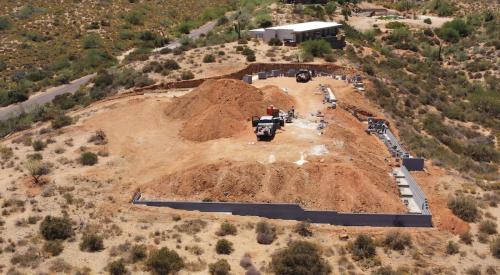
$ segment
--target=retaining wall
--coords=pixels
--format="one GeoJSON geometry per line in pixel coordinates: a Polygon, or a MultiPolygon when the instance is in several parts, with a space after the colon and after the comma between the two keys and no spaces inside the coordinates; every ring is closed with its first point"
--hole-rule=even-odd
{"type": "Polygon", "coordinates": [[[242,80],[241,79],[246,75],[256,74],[260,72],[270,72],[274,70],[280,70],[285,73],[291,69],[299,70],[300,69],[306,69],[329,74],[345,74],[352,73],[350,69],[332,64],[317,64],[295,63],[252,63],[245,68],[239,71],[225,75],[208,78],[169,82],[156,84],[135,89],[134,92],[140,92],[150,90],[161,89],[184,88],[192,88],[197,87],[207,80],[214,79],[220,79],[225,78],[242,80]]]}
{"type": "Polygon", "coordinates": [[[222,202],[206,202],[172,201],[142,200],[140,193],[133,198],[133,204],[160,207],[167,207],[176,209],[192,211],[209,212],[230,213],[234,215],[247,216],[256,216],[274,219],[295,220],[302,221],[306,220],[313,223],[318,223],[349,226],[367,226],[390,227],[432,227],[432,215],[387,213],[386,214],[370,213],[347,213],[331,211],[326,211],[306,210],[296,204],[278,204],[256,203],[222,202]]]}

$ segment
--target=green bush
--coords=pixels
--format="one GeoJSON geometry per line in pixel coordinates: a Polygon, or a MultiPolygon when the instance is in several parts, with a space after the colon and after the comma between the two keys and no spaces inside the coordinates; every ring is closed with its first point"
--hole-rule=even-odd
{"type": "Polygon", "coordinates": [[[169,59],[167,60],[163,63],[163,68],[170,70],[175,70],[180,69],[180,67],[178,63],[175,60],[169,59]]]}
{"type": "Polygon", "coordinates": [[[412,245],[411,236],[407,233],[402,233],[398,231],[394,231],[387,234],[384,240],[384,245],[394,250],[403,250],[407,247],[409,247],[412,245]]]}
{"type": "Polygon", "coordinates": [[[129,23],[133,25],[142,25],[143,23],[143,17],[144,17],[142,13],[138,11],[131,11],[125,16],[125,20],[129,23]]]}
{"type": "Polygon", "coordinates": [[[256,57],[255,54],[250,54],[246,56],[246,61],[250,62],[254,62],[256,61],[256,57]]]}
{"type": "Polygon", "coordinates": [[[112,262],[108,265],[109,274],[112,275],[124,275],[128,273],[124,263],[124,261],[123,259],[119,259],[112,262]]]}
{"type": "Polygon", "coordinates": [[[432,25],[432,22],[430,18],[426,18],[422,21],[425,23],[430,25],[431,23],[432,25]]]}
{"type": "Polygon", "coordinates": [[[310,228],[310,223],[306,221],[302,221],[304,222],[300,222],[295,226],[294,231],[295,232],[300,235],[304,237],[308,237],[313,235],[313,233],[310,228]]]}
{"type": "Polygon", "coordinates": [[[59,114],[52,120],[51,125],[53,129],[58,129],[72,124],[72,118],[64,114],[59,114]]]}
{"type": "Polygon", "coordinates": [[[352,253],[355,258],[360,259],[372,258],[376,255],[376,251],[375,246],[373,239],[370,236],[362,234],[357,237],[355,241],[352,245],[352,253]]]}
{"type": "Polygon", "coordinates": [[[42,151],[46,146],[46,145],[43,141],[39,140],[35,140],[34,142],[33,140],[32,146],[35,152],[36,151],[42,151]]]}
{"type": "Polygon", "coordinates": [[[492,254],[495,258],[500,259],[500,237],[497,237],[491,242],[490,246],[490,250],[492,254]]]}
{"type": "Polygon", "coordinates": [[[331,46],[329,42],[325,40],[321,39],[317,40],[309,40],[301,43],[300,47],[304,53],[309,54],[315,57],[322,57],[331,53],[331,46]]]}
{"type": "Polygon", "coordinates": [[[99,35],[95,34],[91,34],[87,36],[86,36],[83,41],[83,48],[86,49],[91,49],[98,48],[102,46],[102,41],[99,35]]]}
{"type": "Polygon", "coordinates": [[[40,231],[45,240],[64,240],[72,236],[74,232],[70,220],[66,218],[53,217],[49,215],[44,218],[40,225],[40,231]]]}
{"type": "Polygon", "coordinates": [[[283,44],[283,43],[280,39],[276,38],[271,38],[268,43],[271,46],[282,46],[283,44]]]}
{"type": "Polygon", "coordinates": [[[190,71],[183,71],[181,74],[181,79],[183,80],[187,80],[194,79],[194,74],[190,71]]]}
{"type": "Polygon", "coordinates": [[[233,245],[233,243],[225,239],[221,239],[217,241],[215,249],[218,255],[219,254],[223,254],[227,255],[231,254],[234,250],[233,245]]]}
{"type": "Polygon", "coordinates": [[[212,63],[216,61],[215,56],[211,54],[208,54],[203,57],[203,62],[206,63],[212,63]]]}
{"type": "Polygon", "coordinates": [[[389,22],[386,24],[386,28],[391,29],[408,28],[408,25],[404,23],[397,21],[391,21],[393,22],[389,22]]]}
{"type": "Polygon", "coordinates": [[[272,255],[271,268],[276,275],[300,274],[313,274],[318,275],[331,273],[331,268],[321,254],[318,248],[312,243],[305,241],[296,241],[289,243],[287,247],[272,255]]]}
{"type": "Polygon", "coordinates": [[[44,243],[43,250],[47,253],[48,253],[52,256],[57,256],[62,252],[64,248],[63,244],[61,240],[50,240],[52,241],[47,241],[44,243]]]}
{"type": "Polygon", "coordinates": [[[468,245],[472,244],[473,240],[472,234],[468,231],[464,233],[459,236],[461,241],[466,244],[468,245]]]}
{"type": "Polygon", "coordinates": [[[193,23],[189,21],[183,21],[178,27],[178,32],[180,32],[182,34],[189,34],[191,29],[193,28],[193,23]]]}
{"type": "Polygon", "coordinates": [[[174,250],[170,250],[166,247],[164,247],[159,250],[151,252],[149,257],[146,262],[146,266],[155,274],[161,275],[165,274],[176,273],[184,267],[184,263],[181,257],[174,250]]]}
{"type": "Polygon", "coordinates": [[[496,234],[497,232],[497,225],[494,221],[490,220],[483,220],[479,225],[479,231],[486,234],[491,235],[496,234]]]}
{"type": "Polygon", "coordinates": [[[457,254],[459,251],[459,245],[454,242],[450,240],[447,244],[445,252],[447,253],[445,254],[452,255],[457,254]]]}
{"type": "Polygon", "coordinates": [[[80,250],[88,252],[95,252],[100,251],[104,249],[103,238],[102,236],[96,235],[98,234],[91,232],[87,232],[89,233],[84,233],[82,240],[79,246],[80,246],[80,250]]]}
{"type": "Polygon", "coordinates": [[[216,235],[221,236],[232,235],[236,235],[237,233],[237,227],[232,224],[226,221],[224,221],[221,225],[219,229],[216,233],[216,235]]]}
{"type": "Polygon", "coordinates": [[[229,264],[226,259],[221,259],[216,262],[209,265],[209,273],[212,275],[229,275],[230,273],[231,268],[229,264]]]}
{"type": "Polygon", "coordinates": [[[0,16],[0,31],[1,31],[5,30],[10,29],[11,25],[11,21],[9,20],[7,16],[0,16]]]}
{"type": "Polygon", "coordinates": [[[131,249],[130,253],[130,257],[133,263],[140,261],[146,258],[147,256],[147,250],[145,245],[134,245],[131,249]]]}
{"type": "Polygon", "coordinates": [[[262,222],[257,223],[256,228],[257,238],[257,242],[260,244],[271,244],[276,238],[276,227],[264,221],[260,221],[262,222]]]}
{"type": "Polygon", "coordinates": [[[333,1],[329,1],[325,6],[325,10],[326,14],[331,15],[333,15],[335,12],[337,8],[337,6],[335,2],[333,1]]]}
{"type": "Polygon", "coordinates": [[[463,220],[467,222],[472,222],[476,221],[479,216],[479,211],[477,207],[475,199],[471,197],[467,197],[462,195],[451,197],[448,201],[448,208],[450,208],[454,214],[463,220]]]}
{"type": "Polygon", "coordinates": [[[88,166],[92,166],[98,162],[98,158],[97,155],[91,152],[85,152],[81,154],[81,156],[80,160],[82,165],[88,166]]]}

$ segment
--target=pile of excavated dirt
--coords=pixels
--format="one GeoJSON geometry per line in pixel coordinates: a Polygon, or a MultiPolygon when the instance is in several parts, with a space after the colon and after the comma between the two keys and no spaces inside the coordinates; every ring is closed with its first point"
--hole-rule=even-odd
{"type": "Polygon", "coordinates": [[[295,163],[280,162],[269,164],[264,164],[256,162],[245,162],[224,160],[215,163],[198,165],[169,174],[144,186],[146,193],[168,199],[202,201],[200,200],[262,202],[279,202],[298,203],[306,208],[358,212],[404,212],[404,208],[394,190],[383,177],[371,177],[348,164],[310,162],[298,167],[295,163]]]}
{"type": "Polygon", "coordinates": [[[221,138],[225,138],[230,137],[240,132],[248,127],[252,116],[259,116],[265,114],[266,107],[271,104],[285,111],[294,105],[294,100],[278,88],[273,86],[268,86],[261,90],[254,87],[239,80],[225,79],[218,80],[208,80],[188,94],[178,98],[175,98],[165,111],[166,115],[176,119],[186,120],[179,133],[183,138],[194,141],[206,141],[221,138]]]}

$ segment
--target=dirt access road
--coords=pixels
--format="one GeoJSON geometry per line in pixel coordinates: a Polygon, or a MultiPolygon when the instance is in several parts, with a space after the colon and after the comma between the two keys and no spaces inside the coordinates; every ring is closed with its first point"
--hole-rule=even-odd
{"type": "MultiPolygon", "coordinates": [[[[5,120],[31,110],[36,107],[52,101],[57,95],[68,93],[75,93],[83,85],[85,85],[97,74],[93,73],[72,81],[68,84],[63,85],[46,89],[44,92],[40,92],[33,95],[27,100],[21,103],[15,104],[0,108],[0,120],[5,120]]],[[[193,39],[199,37],[203,34],[205,34],[212,30],[216,25],[216,21],[211,21],[198,28],[191,31],[187,36],[193,39]]],[[[164,48],[168,48],[173,49],[181,45],[180,43],[180,39],[173,40],[165,47],[153,49],[157,52],[164,48]]],[[[126,56],[122,55],[118,59],[121,61],[126,56]]],[[[130,50],[125,53],[130,53],[130,50]]]]}

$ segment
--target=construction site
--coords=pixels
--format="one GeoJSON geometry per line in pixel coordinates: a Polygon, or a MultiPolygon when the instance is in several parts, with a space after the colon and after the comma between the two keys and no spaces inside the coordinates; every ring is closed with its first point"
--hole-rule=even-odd
{"type": "MultiPolygon", "coordinates": [[[[224,203],[238,203],[240,209],[246,202],[249,209],[255,207],[252,203],[287,204],[304,209],[352,213],[366,213],[390,214],[391,218],[386,222],[370,222],[366,215],[353,222],[323,219],[325,223],[350,225],[417,226],[432,226],[431,217],[424,194],[403,166],[403,160],[410,157],[398,151],[402,149],[389,128],[390,124],[376,108],[366,101],[363,94],[364,86],[359,75],[335,75],[330,72],[304,69],[281,69],[277,66],[272,70],[243,75],[242,80],[218,78],[204,81],[198,87],[179,89],[176,95],[161,100],[162,126],[156,129],[162,137],[162,144],[159,148],[146,143],[134,144],[134,151],[139,152],[153,148],[162,157],[154,167],[161,167],[159,175],[146,180],[141,180],[133,203],[159,206],[158,201],[169,202],[168,207],[197,211],[238,213],[236,209],[228,208],[224,203]],[[425,216],[425,220],[405,224],[392,214],[416,216],[425,216]],[[186,207],[172,202],[190,202],[192,206],[186,207]],[[387,130],[392,140],[386,141],[387,130]],[[213,206],[221,202],[220,208],[213,206]],[[160,129],[169,129],[167,133],[160,129]]],[[[89,121],[93,127],[102,128],[113,137],[113,125],[101,125],[104,120],[97,116],[89,121]]],[[[116,133],[117,148],[131,147],[119,143],[129,142],[129,138],[121,133],[116,133]]],[[[299,213],[286,216],[267,216],[271,218],[312,219],[299,213]]],[[[258,213],[246,212],[239,215],[266,216],[266,213],[276,212],[269,208],[258,213]]],[[[128,128],[135,133],[143,129],[131,129],[135,124],[129,121],[128,128]]],[[[146,174],[134,170],[135,175],[146,174]]],[[[145,101],[136,104],[150,104],[145,101]]]]}

